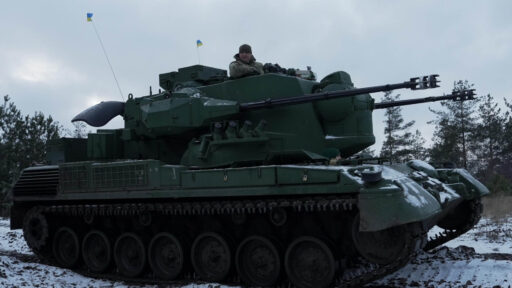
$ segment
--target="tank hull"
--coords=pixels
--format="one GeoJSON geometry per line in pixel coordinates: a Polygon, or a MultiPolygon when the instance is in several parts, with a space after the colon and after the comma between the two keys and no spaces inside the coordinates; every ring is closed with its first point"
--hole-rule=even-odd
{"type": "Polygon", "coordinates": [[[121,277],[149,280],[169,281],[191,277],[193,271],[200,280],[230,282],[239,279],[248,286],[273,286],[288,282],[300,287],[332,286],[335,282],[350,285],[359,285],[398,269],[419,249],[427,245],[426,232],[463,202],[480,198],[487,191],[469,188],[474,179],[467,180],[465,173],[455,170],[442,172],[451,177],[437,179],[409,166],[361,165],[332,166],[314,165],[277,165],[236,168],[191,170],[184,166],[166,164],[156,160],[109,162],[79,162],[25,169],[14,190],[14,205],[11,211],[11,229],[23,229],[28,245],[45,260],[53,259],[57,265],[102,274],[111,274],[117,270],[121,277]],[[88,247],[104,247],[101,253],[88,247]],[[320,272],[313,262],[324,266],[320,272]],[[373,176],[368,178],[368,171],[373,171],[373,176]]]}

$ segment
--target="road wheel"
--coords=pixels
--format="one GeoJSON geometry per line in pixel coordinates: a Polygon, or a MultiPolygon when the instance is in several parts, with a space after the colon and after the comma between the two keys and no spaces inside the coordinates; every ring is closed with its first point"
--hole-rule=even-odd
{"type": "Polygon", "coordinates": [[[77,265],[80,259],[80,244],[79,239],[77,235],[74,231],[67,227],[61,227],[56,233],[54,237],[53,244],[53,254],[58,264],[63,267],[67,268],[71,268],[77,265]]]}
{"type": "Polygon", "coordinates": [[[331,250],[326,243],[315,237],[304,236],[298,238],[289,245],[285,255],[284,266],[289,279],[295,286],[302,288],[327,287],[332,284],[336,270],[335,258],[331,250]]]}
{"type": "Polygon", "coordinates": [[[106,235],[102,232],[97,230],[93,230],[88,233],[84,238],[82,245],[82,253],[84,261],[86,265],[91,272],[97,273],[101,273],[106,271],[110,266],[112,259],[111,243],[106,235]]]}
{"type": "Polygon", "coordinates": [[[114,247],[114,257],[118,270],[123,276],[130,277],[136,277],[142,274],[144,270],[146,262],[146,252],[145,247],[143,242],[139,236],[133,233],[124,233],[118,237],[114,247]]]}
{"type": "Polygon", "coordinates": [[[181,272],[182,272],[184,264],[184,253],[183,248],[179,240],[171,234],[163,232],[154,236],[149,245],[148,251],[149,259],[149,263],[155,276],[161,279],[170,280],[176,279],[181,272]]]}
{"type": "Polygon", "coordinates": [[[274,286],[279,279],[281,268],[281,264],[280,255],[275,245],[269,239],[259,236],[250,236],[245,239],[238,247],[236,254],[236,268],[241,279],[250,286],[261,287],[265,287],[274,286]]]}
{"type": "Polygon", "coordinates": [[[231,269],[231,252],[228,244],[224,237],[216,233],[207,232],[199,235],[194,242],[191,249],[191,257],[192,265],[195,271],[202,280],[218,282],[226,278],[231,269]]]}

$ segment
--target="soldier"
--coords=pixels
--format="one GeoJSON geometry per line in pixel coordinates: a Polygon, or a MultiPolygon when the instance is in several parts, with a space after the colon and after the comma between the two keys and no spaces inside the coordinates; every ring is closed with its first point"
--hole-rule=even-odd
{"type": "Polygon", "coordinates": [[[256,60],[252,54],[252,49],[248,44],[244,44],[239,47],[239,53],[233,56],[236,60],[229,65],[230,75],[233,78],[240,78],[246,76],[263,74],[263,66],[261,63],[254,61],[256,60]]]}

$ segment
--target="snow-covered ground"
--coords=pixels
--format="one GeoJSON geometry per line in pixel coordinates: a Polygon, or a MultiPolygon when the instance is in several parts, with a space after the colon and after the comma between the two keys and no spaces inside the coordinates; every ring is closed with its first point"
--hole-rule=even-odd
{"type": "MultiPolygon", "coordinates": [[[[395,273],[366,286],[369,287],[495,287],[512,287],[512,218],[499,221],[492,221],[488,219],[484,219],[472,230],[464,235],[429,253],[421,253],[406,266],[395,273]]],[[[10,231],[8,219],[0,219],[0,287],[160,287],[156,285],[131,285],[126,283],[85,277],[69,270],[41,264],[26,245],[20,230],[10,231]]],[[[214,288],[229,287],[216,284],[201,284],[176,285],[173,287],[200,288],[214,288]]],[[[431,233],[439,232],[434,229],[431,233]]]]}
{"type": "MultiPolygon", "coordinates": [[[[512,218],[496,220],[491,220],[484,217],[475,228],[445,244],[446,247],[454,248],[462,245],[473,247],[477,253],[503,253],[512,254],[512,218]]],[[[441,231],[437,226],[428,233],[432,236],[441,231]]]]}
{"type": "MultiPolygon", "coordinates": [[[[480,221],[476,227],[465,234],[428,253],[421,253],[406,266],[395,273],[366,286],[368,287],[480,287],[484,288],[505,287],[512,287],[512,218],[496,220],[484,219],[480,221]]],[[[442,230],[435,227],[428,233],[431,237],[442,230]]]]}

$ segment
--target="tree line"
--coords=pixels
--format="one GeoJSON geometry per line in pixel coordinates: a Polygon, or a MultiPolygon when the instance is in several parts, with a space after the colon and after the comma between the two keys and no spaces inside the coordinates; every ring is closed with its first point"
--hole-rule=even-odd
{"type": "MultiPolygon", "coordinates": [[[[467,169],[496,194],[512,194],[512,125],[512,104],[505,99],[506,111],[502,110],[492,95],[488,94],[482,97],[477,97],[473,100],[461,101],[441,101],[441,109],[437,110],[429,108],[434,117],[429,123],[435,126],[431,147],[426,147],[426,142],[419,130],[411,131],[415,121],[405,122],[402,116],[400,107],[387,108],[385,112],[384,129],[385,139],[379,156],[389,159],[393,162],[402,162],[411,159],[424,159],[433,164],[461,167],[467,169]]],[[[453,90],[457,91],[474,88],[472,84],[467,81],[455,81],[453,90]]],[[[382,101],[397,101],[401,95],[394,95],[391,90],[385,94],[382,101]]]]}

